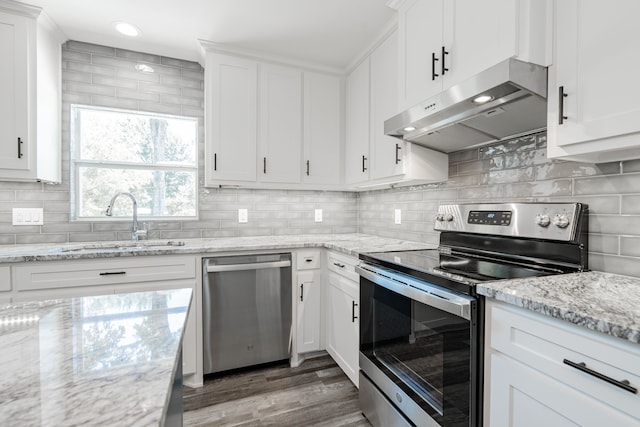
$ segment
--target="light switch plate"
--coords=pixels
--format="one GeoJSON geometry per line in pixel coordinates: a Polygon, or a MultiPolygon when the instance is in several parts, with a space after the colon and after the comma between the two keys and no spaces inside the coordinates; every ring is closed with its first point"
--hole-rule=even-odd
{"type": "Polygon", "coordinates": [[[248,209],[247,209],[242,208],[238,210],[238,222],[241,223],[247,223],[248,221],[248,209]]]}
{"type": "Polygon", "coordinates": [[[401,224],[401,209],[395,209],[394,212],[394,223],[397,224],[401,224]]]}
{"type": "Polygon", "coordinates": [[[315,215],[314,213],[315,222],[322,222],[323,220],[323,214],[322,209],[315,209],[315,215]]]}
{"type": "Polygon", "coordinates": [[[43,225],[43,208],[12,208],[12,225],[43,225]]]}

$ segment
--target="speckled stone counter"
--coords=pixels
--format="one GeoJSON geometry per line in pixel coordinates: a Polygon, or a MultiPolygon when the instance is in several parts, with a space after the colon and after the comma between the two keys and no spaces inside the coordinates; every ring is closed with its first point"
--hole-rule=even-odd
{"type": "Polygon", "coordinates": [[[0,306],[0,403],[0,426],[154,426],[163,425],[174,376],[178,368],[182,336],[192,294],[192,289],[178,289],[156,292],[146,292],[61,299],[0,306]]]}
{"type": "Polygon", "coordinates": [[[83,259],[172,254],[209,254],[219,252],[266,250],[287,250],[314,247],[323,247],[356,256],[360,253],[434,248],[435,246],[422,243],[362,234],[337,234],[330,235],[265,236],[206,239],[189,239],[169,241],[142,241],[137,243],[124,241],[114,242],[101,242],[47,245],[28,245],[0,246],[0,263],[35,261],[83,259]]]}
{"type": "Polygon", "coordinates": [[[600,332],[640,344],[640,278],[630,277],[598,272],[579,273],[481,283],[476,287],[479,294],[548,316],[560,319],[600,332]]]}

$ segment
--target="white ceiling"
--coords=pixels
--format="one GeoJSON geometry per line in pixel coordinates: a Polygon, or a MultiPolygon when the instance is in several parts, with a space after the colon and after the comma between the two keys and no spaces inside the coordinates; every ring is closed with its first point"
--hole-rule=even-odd
{"type": "Polygon", "coordinates": [[[190,60],[198,60],[200,53],[198,39],[237,48],[257,51],[339,70],[345,69],[384,29],[393,18],[395,11],[385,5],[389,0],[24,0],[24,2],[42,7],[44,11],[70,39],[190,60]],[[115,21],[125,21],[138,27],[143,33],[136,39],[117,34],[111,23],[115,21]]]}

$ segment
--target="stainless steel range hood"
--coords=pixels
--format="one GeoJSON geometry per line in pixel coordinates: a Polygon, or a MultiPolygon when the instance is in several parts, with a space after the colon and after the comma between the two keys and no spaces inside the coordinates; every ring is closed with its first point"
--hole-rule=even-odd
{"type": "Polygon", "coordinates": [[[385,121],[384,126],[385,133],[412,142],[446,153],[546,128],[547,67],[511,59],[500,63],[465,81],[385,121]],[[490,101],[481,104],[473,101],[484,94],[490,97],[490,101]]]}

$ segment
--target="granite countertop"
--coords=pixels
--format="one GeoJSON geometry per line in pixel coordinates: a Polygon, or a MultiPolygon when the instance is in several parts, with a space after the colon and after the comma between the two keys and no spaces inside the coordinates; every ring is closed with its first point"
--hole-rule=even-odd
{"type": "Polygon", "coordinates": [[[86,259],[153,255],[184,254],[203,254],[232,251],[293,249],[323,247],[356,256],[360,253],[434,248],[436,246],[422,243],[362,234],[332,234],[324,235],[266,236],[204,239],[158,240],[141,241],[137,243],[128,241],[63,244],[0,246],[0,263],[37,261],[86,259]]]}
{"type": "Polygon", "coordinates": [[[155,426],[163,424],[174,377],[178,367],[182,336],[192,294],[192,289],[177,289],[165,291],[132,293],[61,299],[0,306],[0,364],[2,371],[0,378],[0,425],[41,426],[75,425],[90,426],[155,426]]]}
{"type": "Polygon", "coordinates": [[[600,332],[640,344],[640,278],[631,277],[593,271],[587,272],[531,278],[486,282],[478,285],[477,292],[482,295],[545,315],[564,320],[600,332]]]}

